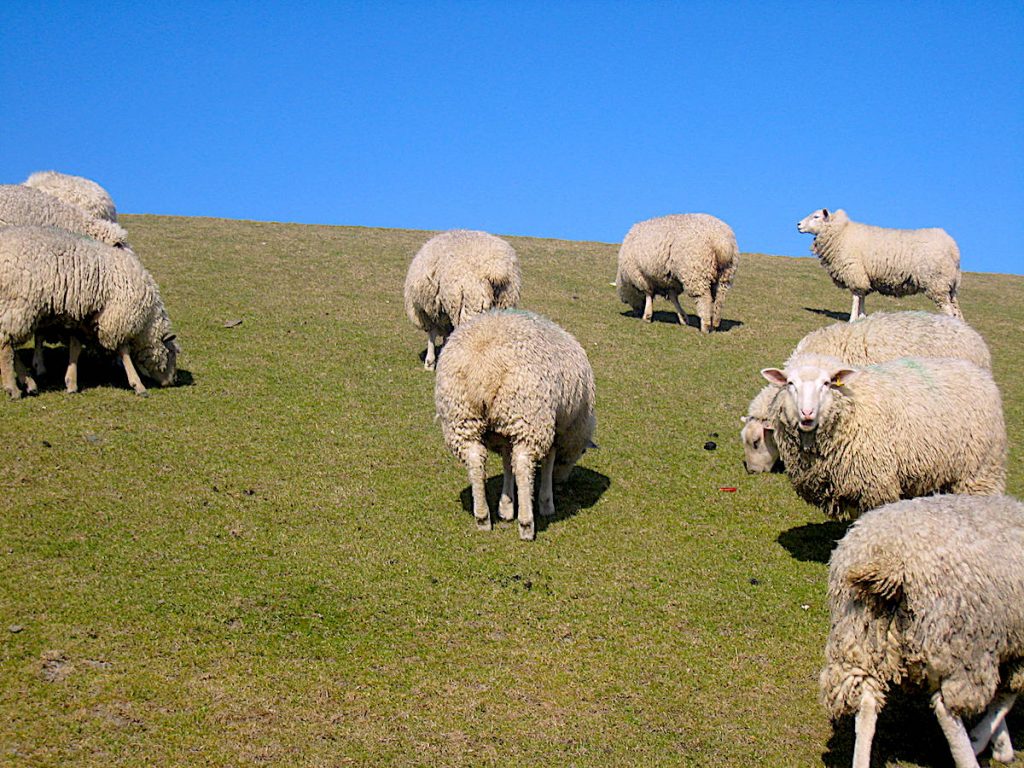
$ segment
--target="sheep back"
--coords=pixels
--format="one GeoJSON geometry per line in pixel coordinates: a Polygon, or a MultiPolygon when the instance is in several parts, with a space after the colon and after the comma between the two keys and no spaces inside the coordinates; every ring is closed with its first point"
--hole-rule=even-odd
{"type": "Polygon", "coordinates": [[[0,225],[10,226],[29,225],[57,227],[74,233],[86,235],[110,245],[127,245],[127,233],[119,224],[91,216],[79,207],[34,188],[22,185],[0,185],[0,225]]]}
{"type": "Polygon", "coordinates": [[[36,189],[66,202],[77,206],[93,217],[113,222],[117,221],[116,208],[110,194],[101,186],[88,178],[51,171],[41,171],[30,175],[23,185],[36,189]]]}

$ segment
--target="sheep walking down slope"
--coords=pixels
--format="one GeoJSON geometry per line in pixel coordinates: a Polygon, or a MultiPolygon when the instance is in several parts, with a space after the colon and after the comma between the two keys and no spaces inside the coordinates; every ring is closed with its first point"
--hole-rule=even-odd
{"type": "Polygon", "coordinates": [[[931,704],[951,750],[956,768],[978,768],[976,757],[992,742],[994,759],[1007,763],[1015,757],[1004,718],[1024,685],[1024,505],[1008,496],[928,496],[890,504],[867,513],[852,526],[833,552],[829,566],[828,592],[831,626],[825,648],[826,664],[819,677],[823,703],[833,718],[856,713],[853,768],[868,768],[877,716],[892,688],[908,684],[922,687],[931,695],[931,704]],[[986,711],[985,715],[968,737],[962,718],[986,711]]]}
{"type": "Polygon", "coordinates": [[[539,513],[546,516],[554,514],[553,481],[564,482],[590,443],[595,426],[595,389],[593,373],[585,351],[571,335],[550,321],[534,313],[517,310],[491,310],[456,328],[439,360],[434,399],[447,446],[467,467],[472,488],[473,510],[479,528],[491,529],[491,520],[485,493],[485,462],[488,449],[502,454],[505,479],[498,511],[501,520],[512,520],[517,499],[520,538],[534,539],[533,488],[535,464],[543,461],[538,496],[539,513]]]}
{"type": "MultiPolygon", "coordinates": [[[[21,379],[31,393],[36,385],[14,366],[19,365],[13,350],[44,324],[56,324],[81,332],[107,350],[116,351],[123,365],[130,384],[138,395],[147,393],[133,362],[137,361],[141,372],[166,387],[174,381],[179,348],[155,281],[130,249],[117,248],[53,227],[20,226],[0,228],[0,375],[4,387],[13,400],[21,396],[16,379],[21,379]]],[[[69,392],[77,388],[75,373],[78,347],[73,343],[67,383],[69,392]]]]}
{"type": "Polygon", "coordinates": [[[843,210],[820,209],[810,214],[797,224],[798,232],[816,235],[811,249],[836,285],[853,293],[853,301],[850,316],[851,322],[864,314],[864,297],[872,292],[898,297],[923,293],[936,304],[943,313],[959,318],[963,317],[958,300],[958,292],[961,280],[959,248],[953,239],[941,228],[915,229],[893,229],[874,226],[852,221],[843,210]]]}
{"type": "Polygon", "coordinates": [[[642,311],[642,319],[647,322],[652,321],[654,295],[665,296],[672,302],[681,325],[686,325],[686,316],[679,302],[679,295],[683,292],[695,301],[702,332],[707,333],[719,329],[724,298],[731,285],[738,265],[739,251],[734,233],[726,223],[708,214],[675,214],[639,222],[629,230],[619,251],[616,284],[619,299],[638,312],[642,311]]]}
{"type": "Polygon", "coordinates": [[[521,290],[521,274],[518,258],[513,248],[502,239],[482,231],[453,230],[435,235],[423,245],[414,257],[407,274],[404,289],[405,310],[411,322],[428,336],[424,368],[433,370],[436,363],[436,349],[454,328],[472,317],[491,308],[513,308],[518,304],[521,290]]]}

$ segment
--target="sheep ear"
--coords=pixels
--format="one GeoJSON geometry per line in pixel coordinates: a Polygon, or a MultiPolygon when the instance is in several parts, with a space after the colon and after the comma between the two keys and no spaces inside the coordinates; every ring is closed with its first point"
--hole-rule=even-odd
{"type": "Polygon", "coordinates": [[[784,372],[776,368],[767,368],[761,370],[761,374],[767,381],[780,387],[787,385],[788,381],[784,372]]]}
{"type": "Polygon", "coordinates": [[[168,343],[175,340],[176,336],[175,334],[166,334],[161,340],[162,342],[167,343],[168,343]]]}
{"type": "Polygon", "coordinates": [[[588,444],[587,447],[588,449],[599,450],[600,446],[591,440],[588,440],[588,444]]]}
{"type": "Polygon", "coordinates": [[[822,211],[823,217],[826,221],[829,217],[829,212],[827,208],[823,208],[822,211]]]}
{"type": "Polygon", "coordinates": [[[847,385],[857,378],[861,373],[861,371],[856,369],[840,369],[834,373],[830,382],[831,386],[836,387],[842,387],[847,385]]]}

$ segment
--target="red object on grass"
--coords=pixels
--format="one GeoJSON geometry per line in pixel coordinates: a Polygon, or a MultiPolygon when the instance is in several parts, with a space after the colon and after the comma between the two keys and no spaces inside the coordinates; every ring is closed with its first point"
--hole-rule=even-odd
{"type": "Polygon", "coordinates": [[[719,487],[718,489],[719,491],[728,492],[736,492],[738,488],[734,487],[719,487]]]}

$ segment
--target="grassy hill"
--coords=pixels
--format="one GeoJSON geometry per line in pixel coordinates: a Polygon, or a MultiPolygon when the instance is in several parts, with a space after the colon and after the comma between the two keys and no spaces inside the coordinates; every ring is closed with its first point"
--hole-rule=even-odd
{"type": "MultiPolygon", "coordinates": [[[[524,306],[549,316],[575,335],[588,352],[597,377],[599,450],[588,452],[533,543],[521,542],[513,525],[479,533],[473,525],[466,472],[444,448],[433,410],[433,375],[421,369],[425,338],[404,317],[401,288],[409,261],[428,232],[125,215],[133,245],[157,279],[182,344],[180,386],[136,398],[116,371],[95,354],[83,358],[80,396],[65,396],[55,381],[38,397],[0,404],[0,429],[6,440],[0,489],[0,764],[16,766],[385,766],[833,766],[850,765],[852,721],[833,729],[816,699],[827,624],[824,593],[828,553],[844,529],[798,499],[784,476],[746,476],[741,463],[738,417],[761,385],[758,369],[781,363],[804,333],[846,316],[850,302],[813,260],[745,254],[724,312],[726,332],[707,337],[678,326],[667,302],[657,303],[653,325],[625,315],[612,286],[617,246],[511,237],[524,269],[524,306]]],[[[961,293],[964,313],[990,343],[1010,434],[1009,492],[1024,494],[1024,278],[967,273],[961,293]]],[[[927,709],[898,701],[883,712],[874,754],[896,765],[948,766],[948,750],[927,709]]],[[[870,296],[867,310],[932,307],[923,297],[897,302],[870,296]]],[[[489,490],[496,496],[501,461],[491,457],[489,490]]],[[[1024,720],[1011,718],[1011,733],[1024,747],[1024,720]]],[[[51,349],[49,367],[60,372],[62,351],[51,349]]]]}

